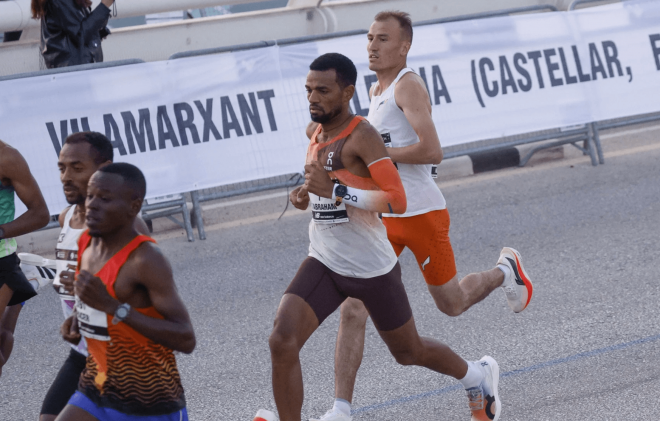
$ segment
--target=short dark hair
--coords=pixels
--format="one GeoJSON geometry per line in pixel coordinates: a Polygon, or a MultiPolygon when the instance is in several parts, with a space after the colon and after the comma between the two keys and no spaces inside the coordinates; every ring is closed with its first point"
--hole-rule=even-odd
{"type": "Polygon", "coordinates": [[[112,163],[97,170],[104,173],[120,175],[123,179],[125,184],[133,191],[135,198],[144,199],[146,192],[146,180],[141,170],[137,167],[128,163],[112,163]]]}
{"type": "Polygon", "coordinates": [[[412,21],[410,16],[408,13],[400,11],[382,11],[375,16],[374,20],[378,22],[382,22],[387,20],[392,19],[396,20],[399,24],[401,28],[401,32],[402,38],[412,43],[413,37],[412,21]]]}
{"type": "Polygon", "coordinates": [[[108,161],[112,162],[114,154],[112,144],[106,136],[100,133],[88,131],[90,132],[83,132],[75,133],[67,137],[64,144],[74,144],[87,143],[96,151],[96,155],[94,158],[94,162],[98,165],[108,161]]]}
{"type": "Polygon", "coordinates": [[[337,81],[342,88],[346,88],[347,86],[356,85],[357,77],[357,70],[353,62],[347,57],[338,53],[326,53],[316,58],[310,65],[310,70],[315,71],[325,71],[335,69],[337,81]]]}

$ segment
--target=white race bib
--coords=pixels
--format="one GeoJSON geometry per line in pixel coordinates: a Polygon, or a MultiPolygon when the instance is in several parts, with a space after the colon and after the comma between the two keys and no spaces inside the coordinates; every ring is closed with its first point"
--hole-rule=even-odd
{"type": "Polygon", "coordinates": [[[90,307],[81,301],[79,297],[75,296],[76,306],[76,310],[80,333],[87,338],[91,338],[102,341],[110,341],[107,318],[107,314],[103,312],[90,307]]]}
{"type": "Polygon", "coordinates": [[[343,202],[337,207],[335,199],[324,198],[309,192],[310,199],[310,203],[314,222],[318,224],[336,224],[349,222],[346,206],[343,202]]]}

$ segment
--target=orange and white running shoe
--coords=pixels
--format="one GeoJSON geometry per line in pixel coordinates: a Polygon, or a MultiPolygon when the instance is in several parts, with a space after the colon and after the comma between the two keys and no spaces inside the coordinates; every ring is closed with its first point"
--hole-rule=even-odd
{"type": "Polygon", "coordinates": [[[253,421],[277,421],[277,417],[276,416],[273,412],[263,409],[259,409],[253,421]]]}
{"type": "Polygon", "coordinates": [[[469,407],[472,414],[471,421],[498,421],[501,413],[501,404],[498,393],[499,373],[499,367],[496,361],[490,356],[484,356],[481,360],[477,361],[484,373],[484,378],[479,386],[466,389],[469,407]]]}
{"type": "Polygon", "coordinates": [[[504,247],[501,252],[499,259],[497,263],[509,267],[510,271],[510,275],[506,277],[501,287],[504,291],[510,308],[516,313],[523,311],[528,305],[531,299],[533,292],[533,286],[529,277],[523,267],[520,253],[516,250],[508,247],[504,247]]]}

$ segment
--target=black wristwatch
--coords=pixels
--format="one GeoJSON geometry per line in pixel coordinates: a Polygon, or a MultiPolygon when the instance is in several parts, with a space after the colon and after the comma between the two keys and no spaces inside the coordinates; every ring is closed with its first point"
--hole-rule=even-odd
{"type": "Polygon", "coordinates": [[[344,197],[346,196],[348,191],[347,186],[341,184],[337,184],[334,189],[335,198],[336,200],[335,206],[339,206],[342,202],[344,197]]]}

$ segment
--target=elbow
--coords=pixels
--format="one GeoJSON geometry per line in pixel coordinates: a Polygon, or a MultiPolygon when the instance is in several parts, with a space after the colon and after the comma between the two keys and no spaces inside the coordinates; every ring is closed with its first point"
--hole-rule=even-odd
{"type": "Polygon", "coordinates": [[[400,196],[396,201],[395,199],[391,205],[390,204],[391,212],[391,213],[396,214],[403,214],[406,212],[407,208],[407,201],[404,193],[401,198],[400,196]]]}
{"type": "Polygon", "coordinates": [[[37,225],[37,229],[39,229],[45,227],[50,221],[50,215],[46,206],[42,208],[40,208],[35,217],[35,225],[37,225]]]}
{"type": "Polygon", "coordinates": [[[442,161],[444,157],[444,154],[442,149],[440,147],[438,150],[433,153],[431,158],[432,160],[431,164],[439,165],[442,161]]]}
{"type": "Polygon", "coordinates": [[[179,341],[177,341],[177,346],[174,350],[187,354],[191,354],[194,350],[196,346],[196,337],[191,326],[187,332],[183,334],[179,341]]]}
{"type": "Polygon", "coordinates": [[[186,354],[191,354],[194,350],[196,346],[196,339],[194,333],[191,332],[183,342],[182,340],[180,351],[186,354]]]}

